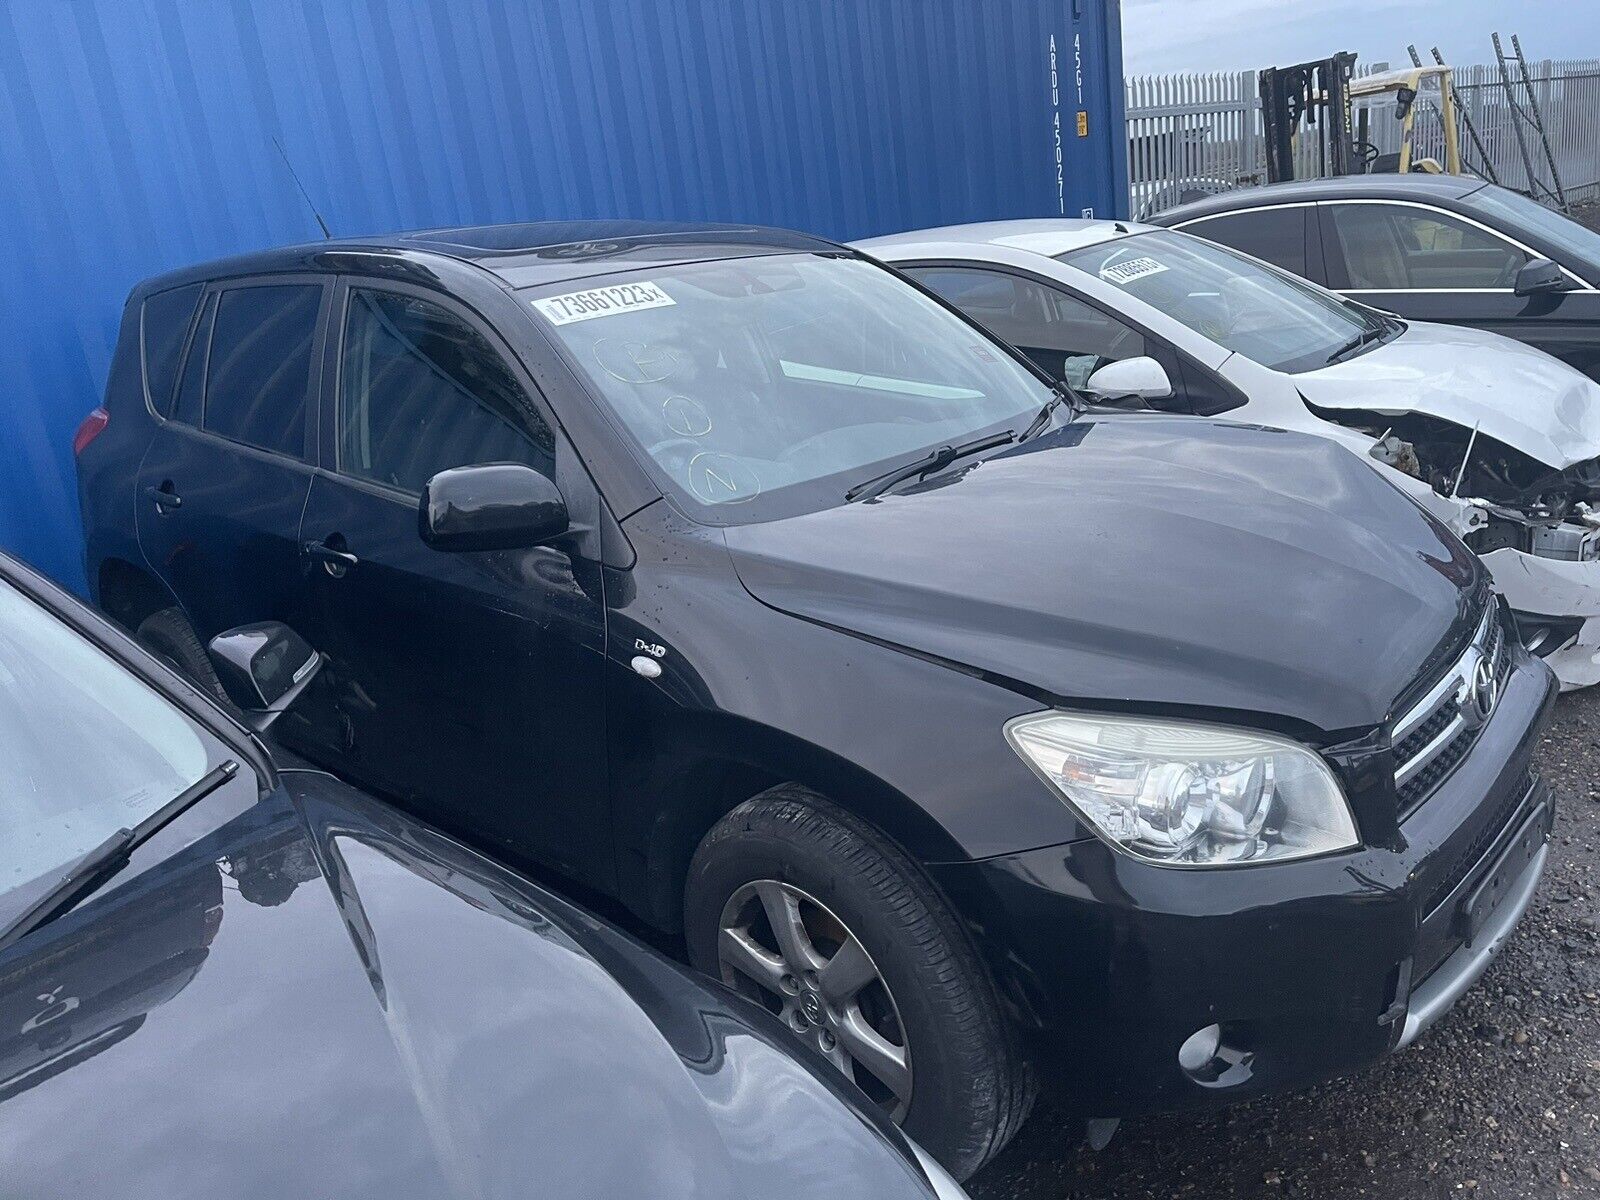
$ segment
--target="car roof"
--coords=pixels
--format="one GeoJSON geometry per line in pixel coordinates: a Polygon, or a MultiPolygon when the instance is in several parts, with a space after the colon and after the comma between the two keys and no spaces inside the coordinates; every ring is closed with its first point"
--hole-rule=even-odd
{"type": "Polygon", "coordinates": [[[1416,172],[1404,174],[1376,174],[1296,181],[1231,190],[1167,209],[1149,218],[1154,224],[1167,225],[1201,216],[1273,204],[1340,199],[1376,198],[1381,199],[1459,199],[1485,186],[1485,181],[1474,177],[1416,172]]]}
{"type": "Polygon", "coordinates": [[[292,271],[346,269],[364,256],[425,265],[429,259],[447,259],[474,264],[498,276],[509,287],[524,287],[609,274],[644,266],[785,253],[837,253],[840,244],[807,234],[752,225],[618,220],[548,221],[445,227],[383,235],[339,238],[274,248],[188,266],[145,281],[137,291],[150,292],[199,281],[292,271]]]}
{"type": "Polygon", "coordinates": [[[878,254],[912,246],[929,250],[938,245],[994,245],[1032,252],[1051,257],[1133,234],[1154,231],[1154,226],[1128,221],[1047,218],[988,222],[937,227],[857,241],[852,246],[869,254],[878,254]]]}

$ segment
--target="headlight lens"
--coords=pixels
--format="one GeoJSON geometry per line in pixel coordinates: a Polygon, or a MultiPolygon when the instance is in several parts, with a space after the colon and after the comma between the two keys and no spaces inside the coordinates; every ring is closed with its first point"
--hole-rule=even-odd
{"type": "Polygon", "coordinates": [[[1052,711],[1018,717],[1006,724],[1006,736],[1018,753],[1111,843],[1140,858],[1165,865],[1210,866],[1290,860],[1358,846],[1354,822],[1340,786],[1325,762],[1310,749],[1283,738],[1223,727],[1052,711]]]}

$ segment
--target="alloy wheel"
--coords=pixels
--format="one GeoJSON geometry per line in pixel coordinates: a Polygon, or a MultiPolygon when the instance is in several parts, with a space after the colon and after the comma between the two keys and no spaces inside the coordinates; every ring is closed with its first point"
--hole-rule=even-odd
{"type": "Polygon", "coordinates": [[[758,880],[741,886],[724,905],[718,936],[718,955],[723,981],[764,1004],[797,1036],[820,1052],[900,1123],[908,1112],[912,1093],[912,1057],[895,999],[869,953],[844,923],[818,900],[794,885],[772,880],[758,880]]]}

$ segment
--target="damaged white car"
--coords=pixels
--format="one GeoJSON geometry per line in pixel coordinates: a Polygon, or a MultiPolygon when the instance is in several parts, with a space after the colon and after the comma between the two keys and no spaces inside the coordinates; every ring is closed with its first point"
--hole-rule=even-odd
{"type": "Polygon", "coordinates": [[[1369,459],[1458,533],[1482,556],[1517,615],[1525,642],[1552,665],[1566,690],[1600,683],[1600,385],[1549,355],[1504,337],[1462,328],[1407,321],[1330,292],[1242,254],[1182,233],[1122,222],[1046,220],[990,223],[920,231],[858,243],[859,248],[905,271],[1098,403],[1217,417],[1331,436],[1369,459]]]}

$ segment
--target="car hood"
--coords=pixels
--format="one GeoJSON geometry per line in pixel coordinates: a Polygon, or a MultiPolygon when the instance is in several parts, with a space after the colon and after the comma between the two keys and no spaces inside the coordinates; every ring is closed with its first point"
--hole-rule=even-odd
{"type": "Polygon", "coordinates": [[[782,1029],[594,919],[318,773],[288,772],[281,792],[146,877],[46,928],[72,940],[27,939],[0,961],[1,1005],[23,1005],[0,1040],[0,1170],[10,1194],[44,1197],[98,1194],[274,1200],[307,1195],[378,1199],[697,1196],[741,1200],[754,1196],[927,1198],[930,1187],[892,1130],[841,1102],[844,1084],[794,1058],[782,1029]]]}
{"type": "Polygon", "coordinates": [[[1600,456],[1600,384],[1545,352],[1497,334],[1460,327],[1413,321],[1399,337],[1353,359],[1292,377],[1303,396],[1318,407],[1398,414],[1413,412],[1448,420],[1467,429],[1474,428],[1558,470],[1600,456]]]}
{"type": "Polygon", "coordinates": [[[776,609],[972,669],[1060,703],[1093,702],[1254,713],[1335,732],[1374,725],[1477,602],[1484,571],[1464,545],[1350,452],[1324,438],[1186,418],[1139,415],[1076,422],[968,469],[936,477],[920,489],[769,523],[730,527],[725,534],[739,577],[753,595],[776,609]]]}

